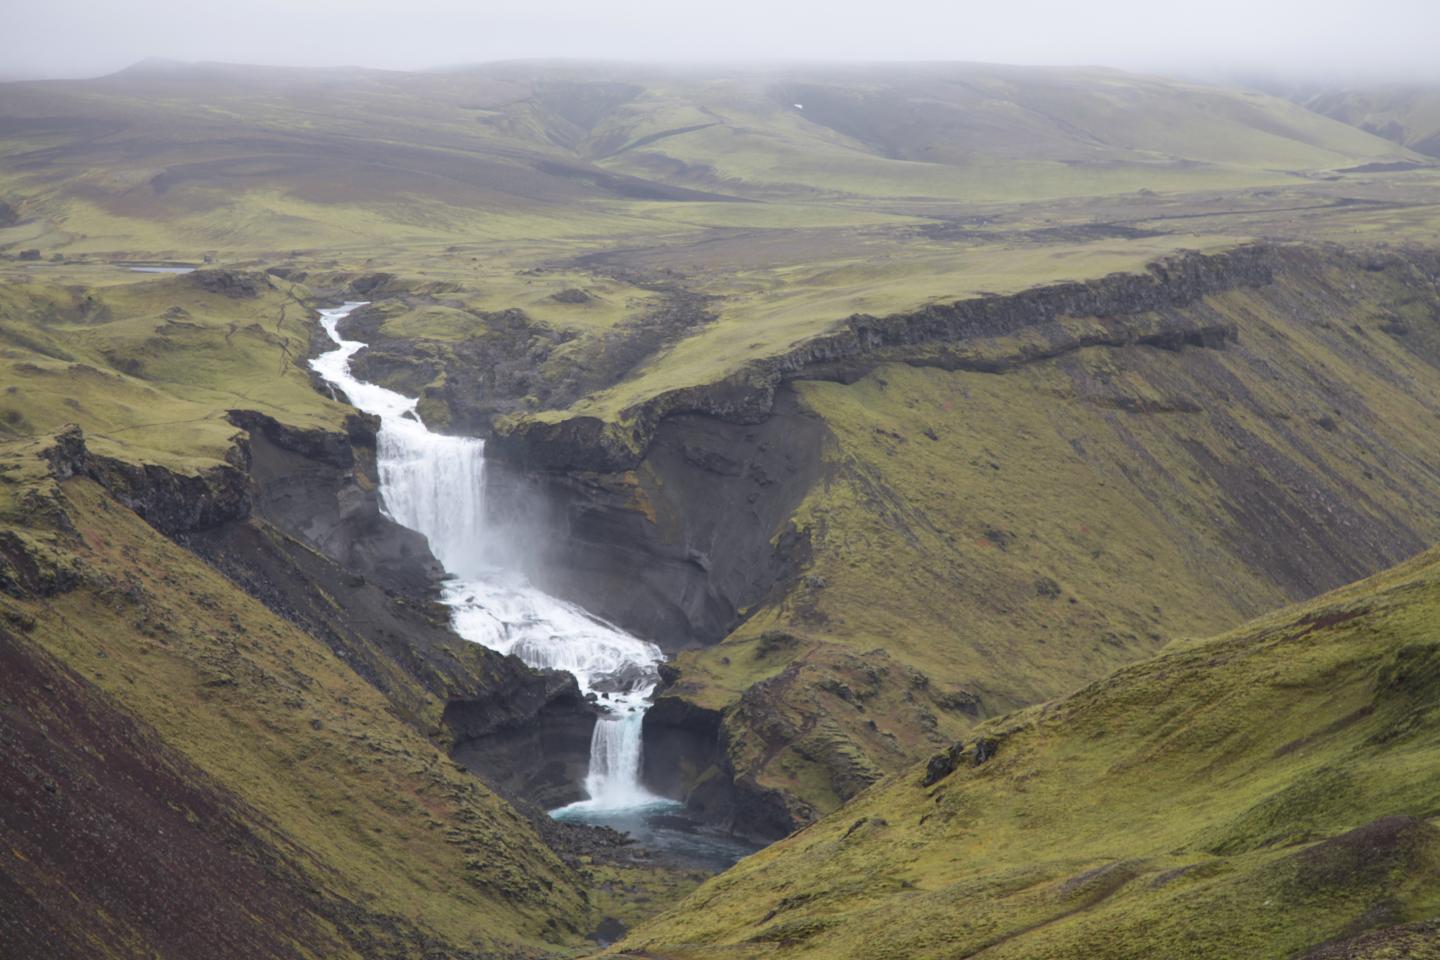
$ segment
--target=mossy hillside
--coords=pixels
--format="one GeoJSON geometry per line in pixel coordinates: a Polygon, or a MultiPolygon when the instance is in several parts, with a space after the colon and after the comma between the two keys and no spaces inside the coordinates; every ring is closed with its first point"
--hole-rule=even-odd
{"type": "Polygon", "coordinates": [[[1395,84],[1379,86],[1331,89],[1296,96],[1308,109],[1399,143],[1419,153],[1435,156],[1440,153],[1440,89],[1422,84],[1395,84]]]}
{"type": "Polygon", "coordinates": [[[728,77],[666,76],[659,71],[630,70],[633,95],[592,121],[581,149],[609,167],[750,194],[805,190],[817,193],[1005,198],[1091,194],[1140,186],[1219,185],[1283,169],[1310,170],[1342,163],[1355,152],[1375,149],[1370,139],[1274,98],[1093,69],[1039,70],[968,64],[941,64],[903,69],[874,66],[755,70],[728,77]]]}
{"type": "MultiPolygon", "coordinates": [[[[1153,651],[1174,636],[1203,635],[1395,562],[1439,536],[1430,451],[1436,443],[1440,348],[1428,293],[1402,258],[1368,270],[1323,258],[1308,261],[1309,277],[1216,295],[1184,312],[1237,330],[1223,348],[1092,347],[986,374],[890,363],[854,383],[797,381],[798,397],[831,431],[830,478],[814,489],[791,522],[810,544],[811,560],[782,601],[761,607],[721,645],[681,654],[672,695],[726,714],[726,742],[737,775],[784,791],[795,812],[832,809],[879,772],[892,772],[979,717],[1055,696],[1153,651]],[[857,681],[848,663],[864,660],[880,682],[857,681]]],[[[1024,356],[1024,338],[975,346],[996,356],[1024,356]]],[[[1084,334],[1086,320],[1065,321],[1072,335],[1084,334]]]]}
{"type": "Polygon", "coordinates": [[[259,273],[241,274],[241,294],[206,289],[206,273],[140,280],[140,275],[83,271],[73,283],[62,273],[52,281],[39,278],[0,286],[0,380],[0,437],[51,435],[67,422],[82,426],[95,449],[136,461],[144,460],[186,467],[224,459],[236,430],[224,417],[228,409],[256,409],[299,427],[340,428],[348,410],[314,389],[306,363],[315,315],[286,284],[259,273]]]}
{"type": "Polygon", "coordinates": [[[648,68],[503,65],[438,75],[346,70],[299,71],[199,64],[157,69],[143,64],[113,76],[80,82],[9,84],[0,93],[0,110],[22,122],[0,151],[0,184],[22,223],[45,225],[14,236],[75,253],[138,251],[186,257],[198,250],[274,254],[311,247],[346,248],[363,257],[366,246],[483,238],[505,241],[653,233],[644,223],[656,199],[696,205],[683,216],[704,218],[704,204],[737,194],[790,204],[851,198],[979,202],[1271,185],[1372,160],[1411,156],[1396,145],[1275,98],[1112,72],[950,65],[904,70],[778,69],[698,76],[648,68]],[[793,103],[814,96],[807,112],[793,103]]]}
{"type": "Polygon", "coordinates": [[[261,817],[254,827],[332,897],[364,907],[360,927],[397,917],[454,950],[541,952],[575,942],[590,915],[581,877],[557,858],[513,808],[456,766],[320,640],[299,630],[119,505],[89,480],[70,480],[61,487],[24,469],[7,472],[6,553],[6,617],[28,629],[27,638],[88,679],[261,817]]]}
{"type": "Polygon", "coordinates": [[[1440,555],[1432,551],[1379,576],[1209,640],[1180,643],[1055,702],[988,722],[971,733],[953,759],[920,765],[867,791],[832,816],[742,862],[633,934],[616,954],[698,958],[712,956],[946,957],[984,952],[997,957],[1293,957],[1327,942],[1367,935],[1362,956],[1433,956],[1422,923],[1440,913],[1440,766],[1435,755],[1437,658],[1432,627],[1440,613],[1440,555]]]}

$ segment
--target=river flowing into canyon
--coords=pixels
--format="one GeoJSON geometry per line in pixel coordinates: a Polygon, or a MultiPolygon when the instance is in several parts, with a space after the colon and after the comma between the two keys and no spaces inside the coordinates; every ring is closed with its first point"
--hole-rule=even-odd
{"type": "Polygon", "coordinates": [[[323,327],[338,347],[310,361],[313,369],[355,407],[380,418],[377,446],[380,493],[385,510],[395,521],[423,534],[450,577],[443,585],[442,601],[451,608],[453,629],[466,639],[519,658],[532,667],[565,670],[574,675],[584,693],[593,694],[602,711],[593,732],[585,799],[551,812],[558,818],[605,821],[615,814],[633,818],[638,812],[679,808],[677,803],[650,794],[640,782],[643,717],[658,678],[657,666],[664,657],[660,649],[531,586],[520,572],[506,567],[503,544],[487,534],[484,498],[484,441],[431,432],[416,413],[417,400],[354,377],[349,361],[365,344],[340,337],[338,323],[365,303],[353,302],[320,313],[323,327]]]}

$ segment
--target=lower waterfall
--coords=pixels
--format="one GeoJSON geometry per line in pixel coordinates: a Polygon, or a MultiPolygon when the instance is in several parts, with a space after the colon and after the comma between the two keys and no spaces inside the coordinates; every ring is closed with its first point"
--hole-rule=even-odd
{"type": "Polygon", "coordinates": [[[551,812],[558,816],[622,810],[670,802],[649,793],[640,782],[643,716],[658,679],[657,665],[664,659],[660,649],[531,586],[518,571],[507,570],[499,546],[485,535],[483,440],[434,434],[421,422],[416,411],[417,400],[354,378],[349,361],[365,344],[340,338],[337,324],[365,302],[352,302],[320,313],[324,328],[337,347],[311,361],[311,367],[354,406],[381,419],[377,449],[382,504],[393,520],[423,534],[451,578],[444,584],[442,599],[452,610],[452,625],[460,636],[505,654],[514,654],[532,667],[566,670],[575,676],[583,693],[594,694],[603,711],[592,734],[586,799],[551,812]]]}

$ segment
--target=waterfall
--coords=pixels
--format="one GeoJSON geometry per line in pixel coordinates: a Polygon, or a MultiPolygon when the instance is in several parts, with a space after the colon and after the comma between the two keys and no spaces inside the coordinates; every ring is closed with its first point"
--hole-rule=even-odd
{"type": "Polygon", "coordinates": [[[660,649],[531,586],[517,571],[506,569],[501,547],[486,537],[484,501],[484,441],[432,433],[416,413],[417,400],[354,378],[349,361],[365,344],[340,338],[338,322],[364,303],[355,301],[320,313],[322,324],[337,348],[312,360],[311,367],[356,407],[381,418],[377,453],[382,505],[391,519],[423,534],[451,578],[443,585],[442,600],[451,609],[452,625],[460,636],[500,652],[515,655],[533,667],[569,671],[585,694],[595,694],[603,711],[592,736],[586,799],[554,812],[558,815],[626,809],[661,802],[640,784],[643,716],[658,679],[657,664],[664,658],[660,649]]]}

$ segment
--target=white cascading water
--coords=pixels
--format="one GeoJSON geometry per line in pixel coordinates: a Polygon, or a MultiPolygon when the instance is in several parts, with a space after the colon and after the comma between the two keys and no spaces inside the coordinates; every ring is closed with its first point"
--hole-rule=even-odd
{"type": "Polygon", "coordinates": [[[485,530],[483,440],[432,433],[416,414],[417,400],[354,378],[349,360],[365,344],[340,338],[337,324],[364,302],[352,302],[320,313],[323,326],[338,348],[311,360],[311,367],[354,406],[381,419],[377,450],[382,503],[393,520],[426,536],[434,554],[452,577],[443,587],[443,600],[452,610],[452,625],[460,636],[500,652],[515,655],[533,667],[561,669],[574,674],[583,693],[595,693],[604,710],[593,732],[586,787],[589,798],[552,812],[560,816],[629,809],[664,802],[641,786],[642,724],[663,655],[657,646],[632,636],[532,587],[518,572],[504,570],[491,556],[485,530]]]}

